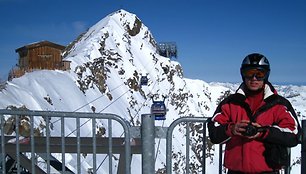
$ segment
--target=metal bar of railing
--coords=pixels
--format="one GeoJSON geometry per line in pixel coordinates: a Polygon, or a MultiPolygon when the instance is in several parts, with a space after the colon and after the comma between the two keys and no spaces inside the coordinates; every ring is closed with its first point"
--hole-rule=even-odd
{"type": "Polygon", "coordinates": [[[80,146],[81,144],[80,139],[80,118],[78,118],[80,117],[76,118],[76,128],[77,132],[75,133],[77,133],[76,138],[77,136],[77,173],[81,173],[81,161],[80,157],[81,159],[80,151],[81,153],[80,146]]]}
{"type": "Polygon", "coordinates": [[[59,118],[61,119],[61,141],[62,157],[62,172],[64,173],[66,172],[66,168],[65,153],[66,151],[65,146],[65,121],[64,117],[59,118]]]}
{"type": "Polygon", "coordinates": [[[30,122],[31,127],[30,131],[31,143],[31,164],[32,174],[36,174],[35,167],[35,156],[34,149],[35,151],[34,144],[34,116],[30,116],[30,118],[31,124],[30,122]]]}
{"type": "MultiPolygon", "coordinates": [[[[202,158],[202,174],[205,174],[206,168],[206,150],[203,150],[202,155],[203,153],[202,158]]],[[[203,142],[206,142],[206,123],[203,123],[203,139],[202,143],[203,141],[202,149],[206,149],[206,144],[203,142]]]]}
{"type": "Polygon", "coordinates": [[[190,168],[189,160],[190,158],[190,151],[189,153],[190,147],[190,125],[189,127],[190,123],[188,121],[186,124],[186,174],[187,174],[191,173],[189,172],[190,168]]]}
{"type": "Polygon", "coordinates": [[[96,147],[96,120],[94,117],[92,120],[92,128],[93,144],[93,172],[92,170],[93,174],[96,174],[97,171],[95,170],[97,170],[96,161],[97,160],[96,155],[97,148],[96,147]]]}
{"type": "Polygon", "coordinates": [[[301,174],[306,174],[306,120],[302,120],[302,133],[301,148],[301,174]]]}
{"type": "Polygon", "coordinates": [[[288,162],[288,166],[287,166],[283,169],[285,174],[290,174],[291,166],[290,168],[291,162],[291,148],[287,148],[289,156],[288,162]]]}
{"type": "Polygon", "coordinates": [[[50,120],[48,116],[46,115],[45,117],[46,121],[45,119],[46,123],[46,145],[47,153],[46,151],[47,155],[47,173],[49,174],[51,170],[50,165],[50,120]]]}
{"type": "MultiPolygon", "coordinates": [[[[2,169],[1,167],[2,171],[2,174],[6,174],[6,162],[5,157],[6,159],[5,144],[3,143],[1,143],[1,147],[2,153],[1,157],[2,159],[2,169]]],[[[5,116],[1,115],[1,142],[5,142],[4,131],[4,117],[5,116]]]]}
{"type": "Polygon", "coordinates": [[[109,129],[108,135],[109,133],[108,138],[109,150],[108,154],[109,162],[109,173],[113,173],[112,170],[112,123],[110,119],[108,119],[108,131],[109,129]]]}
{"type": "Polygon", "coordinates": [[[20,146],[19,141],[20,137],[19,126],[16,125],[19,125],[19,118],[16,114],[15,118],[15,122],[16,136],[16,157],[17,163],[16,161],[17,165],[17,173],[21,173],[20,164],[20,146]]]}
{"type": "Polygon", "coordinates": [[[223,173],[222,172],[222,167],[223,157],[222,159],[223,155],[222,157],[223,151],[223,144],[220,144],[219,147],[219,174],[223,173]]]}

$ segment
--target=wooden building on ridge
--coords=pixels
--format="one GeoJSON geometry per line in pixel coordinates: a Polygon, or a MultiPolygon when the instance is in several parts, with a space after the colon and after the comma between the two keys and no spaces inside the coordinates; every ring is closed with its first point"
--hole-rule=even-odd
{"type": "Polygon", "coordinates": [[[58,44],[47,41],[41,41],[18,48],[14,51],[19,54],[19,58],[17,66],[15,67],[10,71],[8,79],[10,80],[14,78],[19,77],[25,74],[25,72],[30,72],[36,70],[42,69],[53,70],[57,69],[60,70],[70,70],[70,61],[63,61],[62,58],[62,53],[66,47],[58,44]]]}

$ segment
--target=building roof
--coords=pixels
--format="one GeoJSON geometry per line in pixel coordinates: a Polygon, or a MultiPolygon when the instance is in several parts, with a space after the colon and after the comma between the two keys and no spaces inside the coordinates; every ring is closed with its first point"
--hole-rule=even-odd
{"type": "Polygon", "coordinates": [[[24,46],[16,49],[15,52],[18,52],[25,49],[29,49],[43,46],[48,46],[53,47],[58,49],[63,50],[66,48],[65,46],[61,45],[48,41],[39,41],[41,42],[37,42],[30,44],[24,46]]]}

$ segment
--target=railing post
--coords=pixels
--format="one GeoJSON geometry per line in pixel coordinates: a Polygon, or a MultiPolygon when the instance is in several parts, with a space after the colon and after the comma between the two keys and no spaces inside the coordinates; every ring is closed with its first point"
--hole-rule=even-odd
{"type": "Polygon", "coordinates": [[[301,150],[301,174],[306,174],[306,120],[302,120],[302,135],[301,150]]]}
{"type": "Polygon", "coordinates": [[[142,151],[142,173],[145,174],[154,174],[155,172],[155,162],[154,158],[155,150],[155,125],[154,123],[155,119],[154,115],[148,114],[143,114],[141,117],[141,131],[142,151]]]}

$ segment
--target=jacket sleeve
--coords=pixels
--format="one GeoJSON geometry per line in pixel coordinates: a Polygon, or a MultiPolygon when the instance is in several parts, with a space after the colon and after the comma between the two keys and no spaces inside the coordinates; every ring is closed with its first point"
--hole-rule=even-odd
{"type": "Polygon", "coordinates": [[[224,142],[230,138],[226,133],[228,125],[229,124],[225,124],[221,125],[219,123],[215,122],[210,119],[209,119],[208,123],[209,137],[212,143],[217,144],[219,144],[224,142]]]}
{"type": "Polygon", "coordinates": [[[229,123],[230,125],[229,118],[229,117],[226,111],[229,108],[227,103],[225,102],[227,101],[222,101],[217,108],[214,114],[214,116],[209,119],[208,120],[208,125],[209,137],[212,143],[217,144],[222,143],[230,139],[230,135],[228,134],[232,133],[228,130],[229,123]]]}
{"type": "Polygon", "coordinates": [[[266,142],[280,144],[288,147],[292,147],[296,146],[299,142],[301,133],[301,128],[294,110],[290,103],[286,99],[282,98],[284,105],[283,104],[279,105],[277,105],[276,112],[277,118],[278,118],[276,123],[270,127],[264,140],[266,142]]]}
{"type": "Polygon", "coordinates": [[[270,127],[272,128],[269,128],[268,134],[264,141],[265,142],[279,144],[283,145],[287,147],[292,147],[296,146],[299,142],[298,137],[296,134],[288,132],[285,132],[280,129],[275,127],[270,127]]]}

